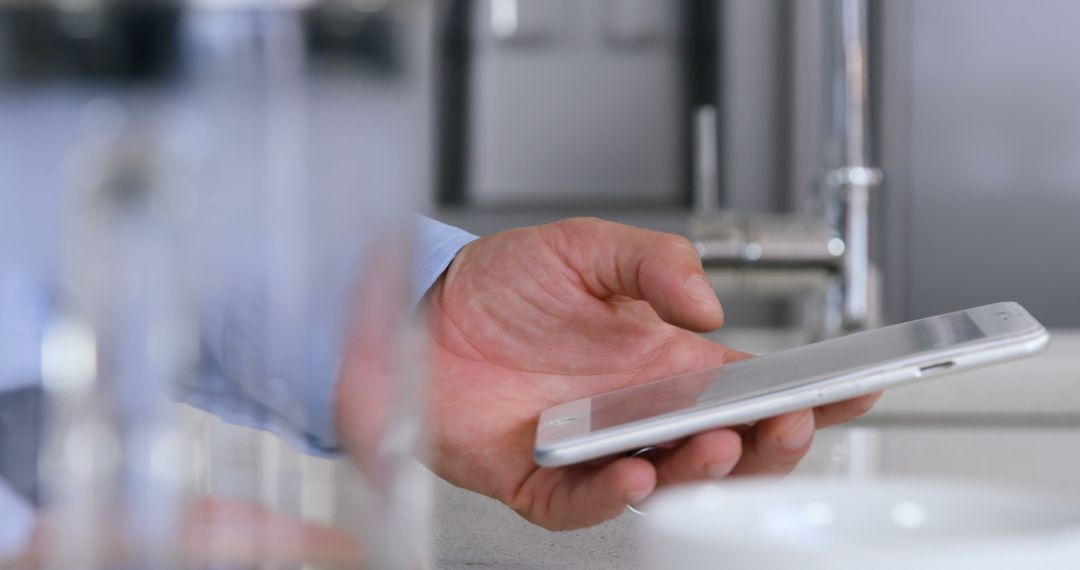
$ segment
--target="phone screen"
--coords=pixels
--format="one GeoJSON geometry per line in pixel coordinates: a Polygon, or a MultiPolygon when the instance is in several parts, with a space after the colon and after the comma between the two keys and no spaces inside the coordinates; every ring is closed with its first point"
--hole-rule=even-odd
{"type": "Polygon", "coordinates": [[[824,377],[836,375],[922,352],[982,339],[987,335],[966,312],[959,312],[877,329],[726,365],[669,378],[597,396],[591,399],[591,429],[595,431],[701,405],[723,405],[813,383],[824,377]]]}

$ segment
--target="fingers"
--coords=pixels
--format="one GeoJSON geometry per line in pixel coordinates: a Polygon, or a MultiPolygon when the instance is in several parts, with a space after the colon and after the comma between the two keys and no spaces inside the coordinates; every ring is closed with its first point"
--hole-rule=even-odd
{"type": "Polygon", "coordinates": [[[657,469],[657,486],[707,479],[718,479],[731,475],[779,475],[791,472],[810,449],[815,430],[846,422],[865,414],[880,398],[883,393],[879,392],[846,401],[783,415],[761,421],[755,426],[741,430],[721,429],[703,433],[693,437],[677,447],[659,454],[654,462],[657,469]]]}
{"type": "Polygon", "coordinates": [[[567,476],[553,492],[545,512],[539,513],[540,517],[526,516],[538,524],[552,530],[568,530],[597,524],[616,517],[623,513],[627,505],[642,502],[656,487],[656,471],[648,461],[640,458],[621,458],[602,467],[583,470],[567,476]]]}
{"type": "Polygon", "coordinates": [[[815,419],[815,425],[820,429],[850,421],[867,413],[882,396],[882,391],[837,403],[817,407],[814,411],[815,419]]]}
{"type": "Polygon", "coordinates": [[[627,505],[640,503],[658,487],[701,480],[720,479],[728,476],[783,475],[792,472],[811,447],[815,429],[850,420],[868,410],[879,397],[879,393],[847,401],[770,418],[740,431],[726,428],[700,433],[670,449],[662,450],[650,455],[651,462],[643,457],[622,458],[606,465],[584,468],[560,481],[540,518],[535,511],[525,516],[550,529],[563,530],[590,526],[619,516],[627,505]]]}
{"type": "Polygon", "coordinates": [[[593,295],[605,299],[615,296],[624,296],[647,301],[665,321],[680,327],[697,331],[709,331],[720,327],[723,321],[723,310],[703,270],[699,254],[688,240],[678,236],[595,219],[569,219],[540,228],[550,243],[579,275],[593,295]]]}
{"type": "Polygon", "coordinates": [[[728,429],[719,429],[696,435],[672,450],[666,452],[656,460],[657,478],[657,485],[662,486],[706,479],[719,479],[727,476],[738,463],[742,449],[742,441],[737,433],[728,429]]]}
{"type": "Polygon", "coordinates": [[[731,475],[783,475],[791,472],[808,451],[812,443],[815,427],[815,417],[813,411],[805,410],[759,421],[752,429],[746,430],[743,434],[743,451],[741,459],[731,471],[731,475]]]}
{"type": "Polygon", "coordinates": [[[661,486],[703,479],[717,479],[732,475],[769,475],[786,474],[793,470],[809,450],[816,430],[849,421],[866,413],[880,398],[883,393],[879,392],[850,400],[784,415],[759,422],[756,426],[741,430],[721,429],[703,433],[693,437],[677,447],[660,453],[655,461],[657,472],[657,485],[661,486]]]}
{"type": "Polygon", "coordinates": [[[656,453],[652,463],[644,457],[622,458],[602,466],[589,468],[566,477],[554,491],[545,513],[537,521],[533,516],[525,515],[545,527],[555,530],[565,530],[593,525],[621,515],[628,504],[638,504],[650,495],[657,486],[724,477],[738,464],[742,443],[739,434],[727,429],[719,429],[695,435],[676,447],[656,453]]]}

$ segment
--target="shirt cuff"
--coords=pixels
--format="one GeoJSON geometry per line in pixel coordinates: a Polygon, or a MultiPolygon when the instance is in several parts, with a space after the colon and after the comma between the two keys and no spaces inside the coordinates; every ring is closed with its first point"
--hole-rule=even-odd
{"type": "Polygon", "coordinates": [[[412,306],[415,307],[464,246],[479,237],[460,229],[429,218],[416,215],[417,239],[414,253],[416,257],[413,267],[413,276],[412,306]]]}

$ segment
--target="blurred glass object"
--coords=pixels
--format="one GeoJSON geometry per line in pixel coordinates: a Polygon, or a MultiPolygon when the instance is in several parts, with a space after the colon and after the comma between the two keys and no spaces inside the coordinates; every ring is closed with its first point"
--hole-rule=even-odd
{"type": "Polygon", "coordinates": [[[401,28],[427,26],[427,4],[340,0],[321,2],[143,2],[117,0],[70,3],[33,2],[0,4],[0,196],[3,200],[0,249],[1,391],[20,383],[44,388],[46,444],[40,460],[43,489],[37,560],[52,568],[163,568],[197,565],[269,564],[278,569],[315,563],[330,567],[416,567],[425,555],[427,503],[413,462],[421,434],[422,374],[410,356],[420,342],[409,319],[410,214],[415,194],[427,181],[417,165],[425,140],[422,45],[402,39],[401,28]],[[363,416],[341,432],[334,415],[343,411],[363,416]],[[302,455],[282,440],[305,452],[337,458],[348,451],[353,462],[302,455]],[[221,421],[175,401],[212,411],[221,421]]]}
{"type": "Polygon", "coordinates": [[[852,426],[822,431],[816,437],[816,447],[824,451],[824,460],[818,459],[818,465],[811,467],[810,472],[816,472],[829,476],[854,481],[861,481],[881,477],[881,456],[883,452],[880,428],[861,426],[852,426]]]}

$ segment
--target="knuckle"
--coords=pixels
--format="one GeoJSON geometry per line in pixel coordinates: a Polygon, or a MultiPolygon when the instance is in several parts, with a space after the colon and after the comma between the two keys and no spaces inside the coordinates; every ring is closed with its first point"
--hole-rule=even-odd
{"type": "Polygon", "coordinates": [[[664,234],[660,242],[663,248],[675,252],[690,253],[697,257],[697,251],[692,242],[686,237],[674,234],[664,234]]]}
{"type": "Polygon", "coordinates": [[[554,234],[553,242],[562,248],[571,247],[571,244],[585,245],[594,243],[598,239],[606,238],[610,233],[610,229],[618,224],[595,217],[575,217],[561,220],[539,226],[540,234],[550,237],[554,234]]]}
{"type": "Polygon", "coordinates": [[[584,217],[577,217],[569,218],[557,221],[550,225],[557,227],[565,231],[574,232],[578,232],[593,227],[607,226],[613,223],[596,217],[582,216],[584,217]]]}

